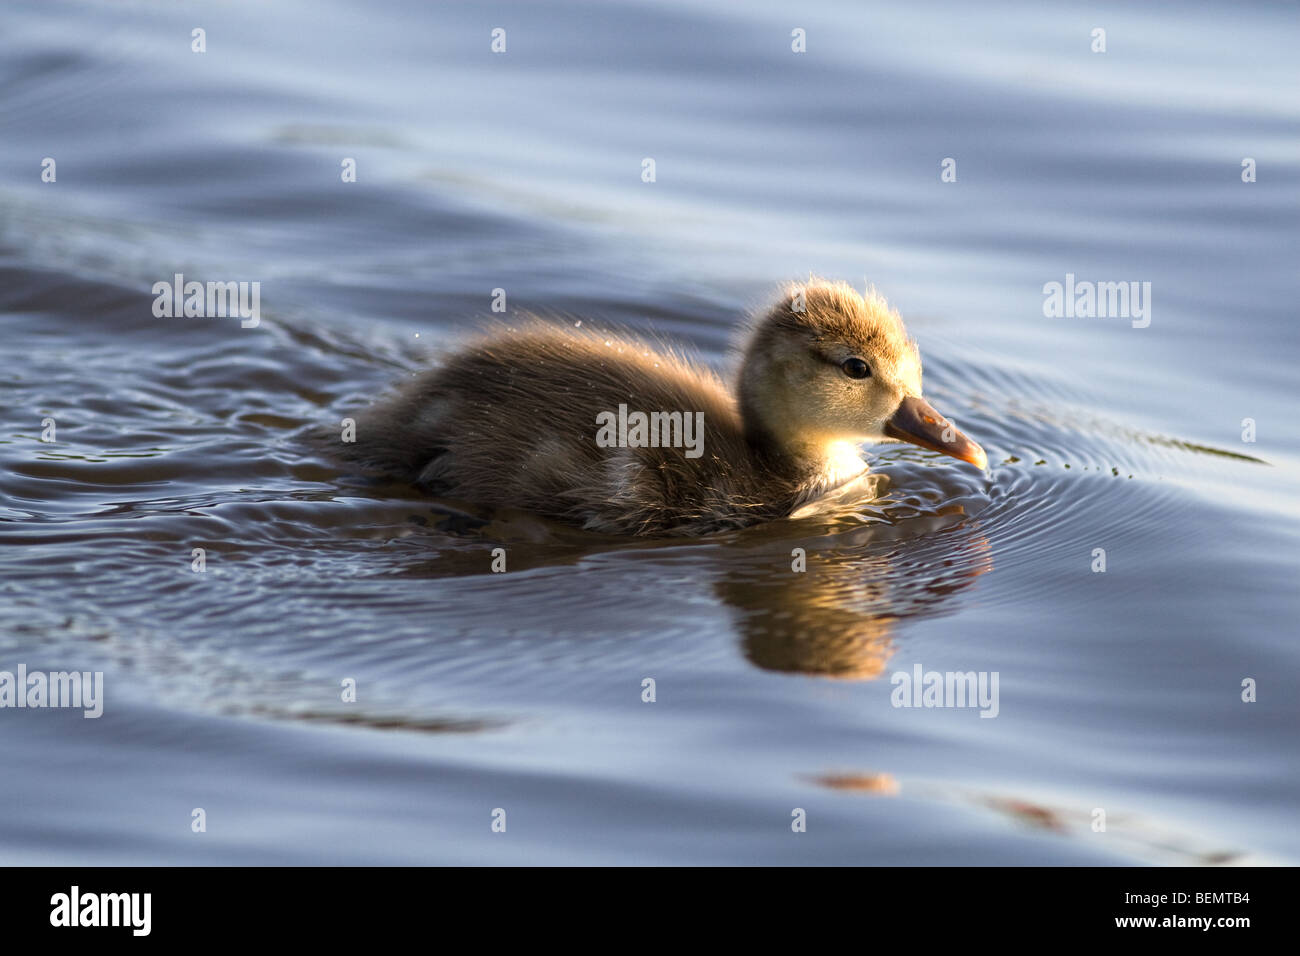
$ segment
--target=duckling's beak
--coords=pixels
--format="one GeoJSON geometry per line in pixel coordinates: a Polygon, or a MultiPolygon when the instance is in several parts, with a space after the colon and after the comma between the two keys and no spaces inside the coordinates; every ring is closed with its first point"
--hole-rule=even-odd
{"type": "Polygon", "coordinates": [[[884,434],[891,439],[910,443],[948,455],[975,465],[982,469],[987,469],[987,456],[981,447],[968,438],[920,397],[910,396],[904,398],[896,412],[885,424],[884,434]]]}

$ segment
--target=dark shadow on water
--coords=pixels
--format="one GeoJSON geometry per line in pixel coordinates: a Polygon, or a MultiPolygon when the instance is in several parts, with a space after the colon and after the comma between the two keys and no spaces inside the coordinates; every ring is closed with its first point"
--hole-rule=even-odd
{"type": "Polygon", "coordinates": [[[466,503],[427,502],[414,522],[434,533],[456,539],[458,545],[439,549],[433,557],[408,562],[386,574],[435,578],[484,575],[488,570],[484,547],[507,547],[511,573],[578,563],[600,553],[619,553],[631,559],[656,560],[656,552],[691,565],[711,581],[712,592],[732,611],[743,655],[763,670],[851,680],[869,680],[880,676],[894,650],[893,637],[900,623],[910,618],[931,617],[956,612],[960,595],[993,566],[991,545],[959,505],[948,505],[925,515],[865,522],[859,512],[848,508],[826,515],[779,521],[738,532],[698,539],[637,540],[599,536],[520,512],[489,513],[466,503]]]}
{"type": "Polygon", "coordinates": [[[243,716],[278,719],[380,730],[392,730],[436,734],[459,733],[475,733],[508,727],[508,721],[478,720],[449,718],[441,719],[420,719],[393,714],[359,713],[352,711],[292,711],[273,708],[265,705],[255,705],[236,711],[243,716]]]}

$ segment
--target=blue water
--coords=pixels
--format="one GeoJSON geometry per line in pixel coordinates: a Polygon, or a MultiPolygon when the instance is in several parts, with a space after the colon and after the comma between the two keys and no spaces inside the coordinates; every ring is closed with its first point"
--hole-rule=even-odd
{"type": "Polygon", "coordinates": [[[105,713],[0,708],[0,859],[7,863],[863,863],[900,864],[1297,863],[1299,649],[1296,645],[1300,442],[1294,367],[1300,148],[1295,6],[1271,3],[1170,5],[748,3],[68,2],[16,0],[0,17],[0,669],[104,671],[105,713]],[[901,311],[925,358],[927,396],[990,453],[989,475],[898,445],[867,450],[889,493],[844,512],[694,541],[614,541],[517,514],[465,525],[413,488],[367,485],[319,460],[301,437],[361,406],[482,324],[500,287],[511,309],[639,328],[725,369],[740,317],[810,272],[877,287],[901,311]],[[154,318],[151,285],[179,273],[188,279],[261,282],[262,320],[154,318]],[[1000,712],[891,707],[892,674],[924,670],[998,672],[1000,712]],[[1044,283],[1078,280],[1151,282],[1151,322],[1044,316],[1044,283]],[[809,552],[809,572],[790,573],[792,548],[809,552]],[[494,547],[508,550],[508,573],[490,573],[494,547]]]}

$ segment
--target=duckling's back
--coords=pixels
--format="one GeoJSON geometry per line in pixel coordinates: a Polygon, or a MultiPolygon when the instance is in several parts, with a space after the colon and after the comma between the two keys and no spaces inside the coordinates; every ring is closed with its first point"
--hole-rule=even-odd
{"type": "Polygon", "coordinates": [[[745,437],[735,403],[716,376],[671,354],[660,353],[635,340],[536,322],[500,330],[450,356],[442,366],[420,374],[393,396],[357,416],[356,442],[337,445],[336,457],[374,474],[416,482],[439,494],[491,506],[528,509],[602,532],[625,534],[697,534],[744,525],[788,513],[799,490],[761,469],[745,437]],[[637,412],[680,427],[663,431],[683,439],[676,447],[637,447],[638,435],[625,424],[637,412]],[[689,432],[699,423],[702,434],[689,432]]]}

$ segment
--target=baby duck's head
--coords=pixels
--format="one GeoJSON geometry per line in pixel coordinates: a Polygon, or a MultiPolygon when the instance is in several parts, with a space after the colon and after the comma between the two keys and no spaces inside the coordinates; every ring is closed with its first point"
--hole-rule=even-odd
{"type": "Polygon", "coordinates": [[[796,459],[828,463],[846,458],[858,442],[904,440],[985,468],[986,453],[921,398],[921,361],[915,342],[909,340],[899,315],[874,293],[865,298],[848,284],[814,280],[790,286],[781,299],[756,322],[744,351],[738,395],[746,429],[752,440],[796,459]]]}

